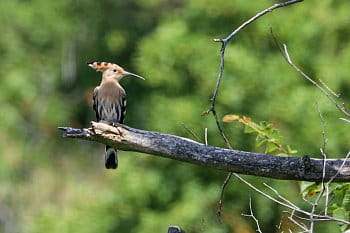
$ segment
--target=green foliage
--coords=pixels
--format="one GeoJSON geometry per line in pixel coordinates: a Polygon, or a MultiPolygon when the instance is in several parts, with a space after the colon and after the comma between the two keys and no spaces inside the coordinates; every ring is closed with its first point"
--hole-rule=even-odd
{"type": "Polygon", "coordinates": [[[261,121],[259,124],[252,121],[249,117],[236,115],[231,114],[224,116],[223,121],[227,123],[236,121],[245,126],[244,133],[251,134],[256,134],[256,146],[259,147],[265,146],[264,154],[265,153],[279,152],[278,155],[289,155],[297,153],[297,151],[291,149],[290,145],[284,146],[281,143],[282,137],[279,133],[277,129],[270,124],[265,121],[261,121]]]}
{"type": "MultiPolygon", "coordinates": [[[[79,127],[87,126],[94,117],[91,107],[91,93],[101,77],[87,67],[85,62],[90,60],[113,61],[147,78],[142,82],[126,78],[121,82],[128,94],[128,107],[126,123],[131,126],[184,136],[188,136],[182,122],[203,138],[204,128],[208,128],[208,140],[210,145],[225,146],[218,135],[213,117],[201,117],[200,113],[208,108],[219,67],[219,44],[211,42],[213,38],[224,37],[244,21],[272,3],[265,1],[222,0],[216,1],[191,0],[187,1],[153,0],[77,1],[11,0],[1,2],[0,13],[1,32],[0,43],[1,64],[0,77],[0,127],[2,131],[0,138],[0,232],[26,232],[30,233],[53,232],[165,232],[169,225],[178,224],[188,232],[254,232],[254,226],[249,219],[242,218],[239,214],[247,212],[249,188],[239,183],[231,182],[225,194],[223,219],[226,229],[217,222],[215,215],[220,186],[226,174],[203,167],[120,151],[120,167],[115,173],[103,169],[103,145],[73,140],[61,139],[56,127],[68,125],[79,127]]],[[[349,124],[338,119],[341,115],[318,90],[299,77],[282,59],[269,34],[270,25],[281,41],[286,42],[293,60],[311,76],[322,79],[334,90],[341,93],[345,103],[350,103],[349,59],[350,53],[348,16],[349,2],[330,0],[320,2],[308,1],[276,11],[262,18],[237,35],[226,49],[224,74],[216,105],[219,115],[231,113],[249,116],[259,122],[263,119],[272,124],[250,122],[246,130],[257,135],[256,139],[245,134],[236,124],[226,125],[224,129],[236,149],[252,151],[260,143],[267,152],[280,153],[282,142],[277,129],[284,134],[283,140],[302,153],[317,155],[322,142],[321,125],[314,103],[318,101],[327,122],[328,150],[330,155],[342,157],[349,149],[349,124]]],[[[282,218],[280,208],[264,198],[252,194],[255,212],[264,232],[272,232],[282,218]]],[[[344,218],[348,217],[348,191],[335,188],[337,194],[330,210],[344,218]]],[[[296,203],[299,199],[294,182],[268,180],[283,194],[296,203]]],[[[253,177],[249,180],[257,186],[267,179],[253,177]]],[[[332,232],[336,228],[319,228],[319,232],[332,232]]],[[[295,153],[286,145],[287,154],[295,153]]]]}
{"type": "MultiPolygon", "coordinates": [[[[325,185],[323,188],[321,183],[308,182],[302,181],[304,182],[300,182],[300,187],[302,196],[314,202],[322,192],[322,199],[323,203],[321,206],[324,210],[326,205],[328,206],[327,210],[329,214],[336,218],[341,219],[348,221],[350,220],[349,212],[350,210],[350,183],[339,184],[331,183],[328,187],[328,192],[326,188],[327,183],[323,184],[325,185]],[[328,205],[325,201],[328,194],[328,205]]],[[[345,224],[339,224],[341,232],[345,231],[349,226],[345,224]]]]}

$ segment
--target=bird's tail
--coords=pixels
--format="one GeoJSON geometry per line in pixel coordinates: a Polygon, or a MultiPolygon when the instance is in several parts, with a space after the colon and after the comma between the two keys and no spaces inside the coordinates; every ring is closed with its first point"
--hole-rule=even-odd
{"type": "Polygon", "coordinates": [[[105,165],[106,169],[116,169],[118,166],[118,162],[117,151],[113,148],[109,147],[111,146],[106,145],[105,150],[105,165]]]}

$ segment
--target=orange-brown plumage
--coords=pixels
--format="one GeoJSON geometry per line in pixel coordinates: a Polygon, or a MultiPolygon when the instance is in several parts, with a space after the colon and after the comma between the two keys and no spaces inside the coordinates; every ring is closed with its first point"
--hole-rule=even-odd
{"type": "MultiPolygon", "coordinates": [[[[119,83],[122,78],[127,75],[131,75],[139,78],[144,80],[144,78],[138,75],[125,71],[123,68],[116,64],[108,62],[87,62],[88,65],[97,71],[102,72],[102,79],[100,85],[95,88],[93,96],[93,108],[96,114],[97,121],[104,121],[110,123],[123,123],[124,121],[126,110],[126,94],[123,88],[119,83]]],[[[117,155],[116,150],[106,145],[105,161],[105,165],[107,169],[111,168],[115,169],[117,166],[117,155]]]]}
{"type": "Polygon", "coordinates": [[[114,69],[120,72],[121,73],[123,73],[124,69],[118,65],[110,62],[87,62],[88,65],[97,71],[103,72],[108,69],[114,69]]]}

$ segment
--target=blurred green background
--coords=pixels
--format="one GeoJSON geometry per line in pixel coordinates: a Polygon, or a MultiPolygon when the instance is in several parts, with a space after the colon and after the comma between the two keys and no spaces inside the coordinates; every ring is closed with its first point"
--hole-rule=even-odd
{"type": "MultiPolygon", "coordinates": [[[[169,225],[179,224],[188,232],[236,232],[245,233],[256,232],[252,220],[240,215],[249,211],[249,195],[253,200],[253,208],[264,232],[286,232],[291,224],[284,220],[280,231],[276,227],[285,217],[280,206],[257,195],[233,178],[225,194],[222,226],[217,220],[215,214],[221,185],[227,173],[203,167],[136,153],[120,152],[120,166],[117,171],[104,170],[103,145],[95,143],[61,138],[58,126],[86,127],[94,117],[91,105],[92,90],[100,82],[100,75],[85,65],[87,61],[111,61],[119,64],[128,70],[145,77],[146,81],[126,78],[121,81],[128,94],[127,126],[190,137],[183,123],[203,138],[207,126],[209,144],[224,147],[212,116],[200,116],[201,112],[208,109],[219,66],[219,45],[211,40],[226,36],[241,23],[259,11],[271,5],[272,1],[218,0],[102,0],[64,0],[58,1],[36,0],[1,0],[0,5],[0,56],[1,60],[0,81],[0,232],[52,233],[73,232],[77,233],[114,232],[137,233],[166,232],[169,225]]],[[[275,125],[284,137],[283,141],[299,151],[298,155],[309,154],[319,157],[319,149],[322,145],[322,128],[316,106],[318,101],[327,123],[328,153],[334,157],[343,157],[349,149],[350,125],[338,119],[341,115],[318,90],[301,78],[283,60],[270,35],[270,26],[281,41],[287,43],[290,54],[296,63],[310,75],[323,80],[334,90],[341,93],[345,102],[350,103],[350,20],[348,12],[350,2],[345,0],[326,0],[322,1],[305,1],[299,4],[277,10],[256,22],[238,35],[227,47],[224,77],[217,101],[217,110],[220,116],[230,113],[247,115],[255,121],[265,120],[275,125]]],[[[301,201],[297,182],[272,180],[265,178],[245,177],[251,182],[264,190],[262,182],[267,182],[289,198],[307,208],[311,207],[301,201]]],[[[236,124],[224,124],[224,129],[236,150],[261,151],[255,147],[255,136],[244,134],[243,127],[236,124]]],[[[319,223],[315,232],[338,232],[336,224],[319,223]]]]}

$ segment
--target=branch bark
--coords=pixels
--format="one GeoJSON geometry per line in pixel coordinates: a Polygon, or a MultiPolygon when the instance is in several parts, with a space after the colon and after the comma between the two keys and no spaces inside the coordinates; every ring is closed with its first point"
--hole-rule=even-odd
{"type": "Polygon", "coordinates": [[[328,181],[332,178],[334,182],[350,182],[350,161],[344,161],[344,159],[327,159],[325,162],[325,175],[323,172],[323,159],[319,159],[311,158],[306,155],[302,157],[286,157],[227,149],[202,144],[189,139],[172,135],[132,128],[125,125],[118,124],[114,126],[99,122],[91,122],[91,127],[82,129],[67,127],[59,127],[63,132],[64,137],[74,138],[98,142],[112,146],[120,150],[140,152],[195,164],[208,166],[216,169],[243,174],[259,176],[285,180],[299,180],[321,182],[324,176],[324,181],[328,181]]]}

